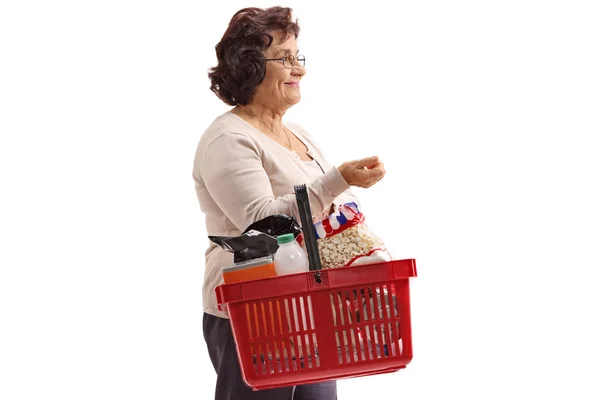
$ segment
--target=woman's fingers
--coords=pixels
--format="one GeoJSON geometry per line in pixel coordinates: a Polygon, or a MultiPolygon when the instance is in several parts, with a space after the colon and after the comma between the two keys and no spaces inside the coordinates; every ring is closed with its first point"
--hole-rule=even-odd
{"type": "Polygon", "coordinates": [[[371,156],[373,157],[369,157],[359,160],[355,161],[355,166],[358,168],[365,168],[370,169],[376,167],[380,161],[378,156],[371,156]]]}
{"type": "Polygon", "coordinates": [[[362,187],[369,187],[373,185],[382,179],[385,175],[385,170],[382,162],[378,164],[378,165],[370,169],[363,169],[365,175],[364,186],[362,187]]]}

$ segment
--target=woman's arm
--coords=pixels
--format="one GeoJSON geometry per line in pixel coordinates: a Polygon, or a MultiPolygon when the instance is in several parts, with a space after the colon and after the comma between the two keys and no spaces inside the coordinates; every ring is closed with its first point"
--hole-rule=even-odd
{"type": "MultiPolygon", "coordinates": [[[[208,192],[224,213],[241,232],[251,224],[270,215],[281,213],[293,216],[296,220],[300,221],[295,195],[292,193],[279,197],[274,196],[268,175],[263,167],[259,150],[252,141],[246,135],[237,133],[224,133],[208,144],[199,160],[198,168],[208,192]]],[[[333,167],[322,176],[307,185],[312,214],[317,215],[327,211],[337,196],[350,188],[336,167],[333,167]]]]}

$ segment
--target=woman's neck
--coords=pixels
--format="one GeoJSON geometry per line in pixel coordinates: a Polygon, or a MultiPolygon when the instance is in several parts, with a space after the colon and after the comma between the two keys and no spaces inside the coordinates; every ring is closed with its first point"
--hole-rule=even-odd
{"type": "Polygon", "coordinates": [[[257,120],[255,122],[259,124],[264,124],[274,131],[279,132],[283,131],[283,125],[282,118],[285,112],[275,111],[266,106],[258,104],[251,104],[247,105],[238,105],[231,111],[240,116],[245,117],[245,119],[257,120]]]}

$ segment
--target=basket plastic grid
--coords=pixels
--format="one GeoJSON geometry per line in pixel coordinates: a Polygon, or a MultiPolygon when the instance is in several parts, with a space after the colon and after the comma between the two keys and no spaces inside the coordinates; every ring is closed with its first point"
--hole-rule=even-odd
{"type": "Polygon", "coordinates": [[[412,359],[412,345],[410,307],[409,278],[416,276],[415,259],[407,259],[367,265],[309,272],[266,279],[221,285],[215,289],[220,306],[227,305],[243,377],[246,383],[255,390],[319,382],[323,381],[391,372],[404,368],[412,359]]]}

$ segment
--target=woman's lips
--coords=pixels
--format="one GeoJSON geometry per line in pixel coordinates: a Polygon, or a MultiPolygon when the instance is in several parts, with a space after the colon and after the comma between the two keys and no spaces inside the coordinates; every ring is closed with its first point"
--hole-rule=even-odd
{"type": "Polygon", "coordinates": [[[288,82],[286,83],[284,84],[286,85],[291,86],[293,87],[297,87],[298,89],[299,85],[299,82],[288,82]]]}

